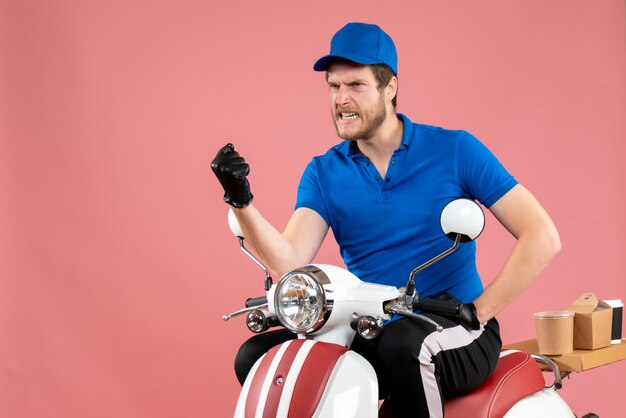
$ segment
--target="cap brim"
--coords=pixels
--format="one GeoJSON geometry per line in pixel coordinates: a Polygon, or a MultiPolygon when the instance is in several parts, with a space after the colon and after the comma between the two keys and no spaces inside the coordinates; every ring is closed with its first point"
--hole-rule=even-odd
{"type": "Polygon", "coordinates": [[[332,62],[338,59],[342,59],[350,61],[355,63],[364,65],[371,64],[379,64],[384,63],[378,59],[367,57],[351,55],[345,54],[347,55],[328,55],[321,58],[316,61],[313,67],[314,71],[327,71],[332,62]]]}

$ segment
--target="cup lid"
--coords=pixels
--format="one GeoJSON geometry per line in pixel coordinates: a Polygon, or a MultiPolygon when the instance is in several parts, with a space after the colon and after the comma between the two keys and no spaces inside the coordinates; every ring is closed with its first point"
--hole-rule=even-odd
{"type": "Polygon", "coordinates": [[[574,312],[570,311],[545,311],[541,312],[538,312],[533,315],[537,319],[556,319],[572,317],[574,316],[574,312]]]}

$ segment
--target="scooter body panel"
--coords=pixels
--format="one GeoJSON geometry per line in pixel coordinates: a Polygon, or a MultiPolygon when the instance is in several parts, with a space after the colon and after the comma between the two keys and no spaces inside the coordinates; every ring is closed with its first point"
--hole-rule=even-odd
{"type": "Polygon", "coordinates": [[[326,387],[318,408],[313,418],[376,418],[378,414],[378,384],[375,372],[370,363],[358,354],[352,351],[348,351],[341,356],[335,367],[326,387]]]}
{"type": "Polygon", "coordinates": [[[575,414],[571,410],[562,398],[553,389],[545,389],[532,394],[518,401],[506,414],[503,418],[525,418],[529,417],[538,418],[575,418],[575,414]]]}
{"type": "Polygon", "coordinates": [[[290,341],[273,348],[256,362],[246,380],[239,397],[234,418],[254,418],[323,417],[356,417],[373,418],[377,417],[378,395],[376,375],[371,365],[359,355],[339,345],[300,339],[290,341]]]}

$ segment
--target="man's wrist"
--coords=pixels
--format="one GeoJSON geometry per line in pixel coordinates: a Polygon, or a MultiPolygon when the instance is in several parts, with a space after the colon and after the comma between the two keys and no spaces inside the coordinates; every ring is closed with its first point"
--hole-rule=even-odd
{"type": "Polygon", "coordinates": [[[483,325],[487,323],[493,316],[486,312],[478,301],[474,301],[474,305],[476,309],[476,316],[479,323],[483,325]]]}
{"type": "Polygon", "coordinates": [[[225,202],[234,208],[241,209],[245,208],[246,207],[252,203],[253,197],[252,193],[249,193],[249,198],[247,199],[243,202],[238,202],[233,199],[229,194],[225,194],[224,197],[224,202],[225,202]]]}

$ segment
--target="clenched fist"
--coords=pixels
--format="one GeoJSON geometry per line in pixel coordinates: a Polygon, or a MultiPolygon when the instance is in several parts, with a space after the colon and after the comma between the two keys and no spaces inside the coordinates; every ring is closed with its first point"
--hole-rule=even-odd
{"type": "Polygon", "coordinates": [[[225,192],[224,201],[235,208],[243,208],[247,206],[251,203],[253,196],[250,191],[250,186],[246,176],[249,174],[250,168],[243,158],[234,150],[234,146],[229,143],[220,149],[211,163],[211,167],[222,186],[225,192]]]}

